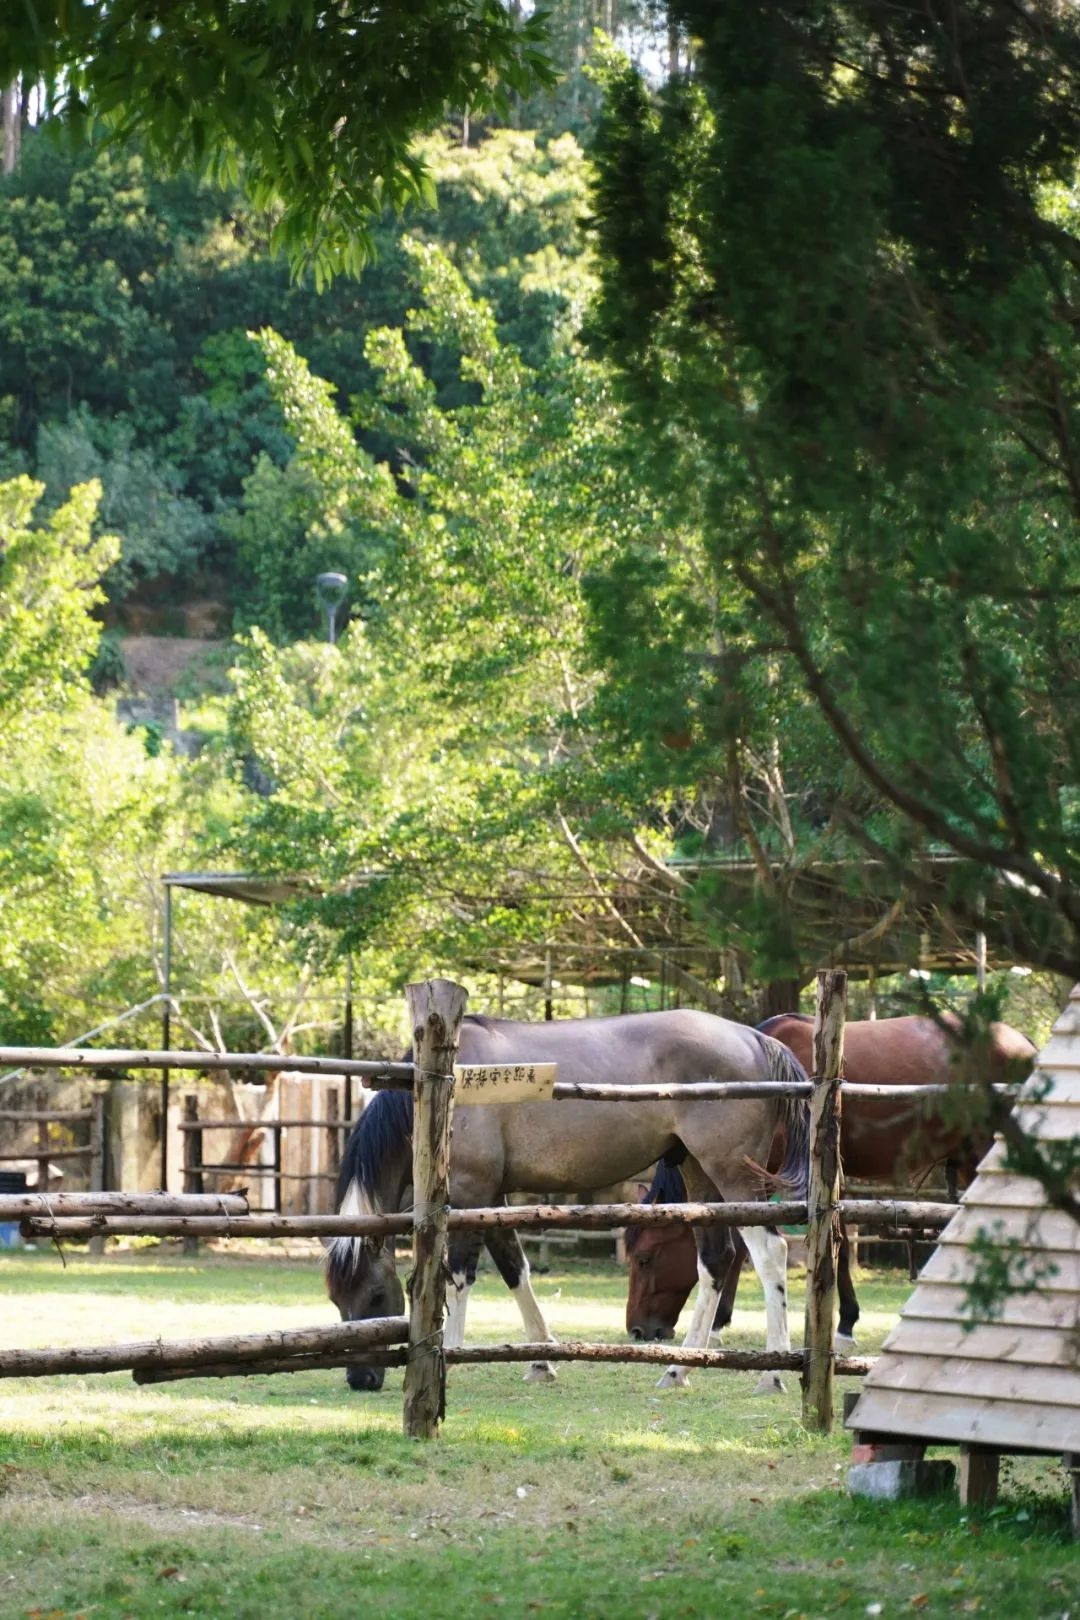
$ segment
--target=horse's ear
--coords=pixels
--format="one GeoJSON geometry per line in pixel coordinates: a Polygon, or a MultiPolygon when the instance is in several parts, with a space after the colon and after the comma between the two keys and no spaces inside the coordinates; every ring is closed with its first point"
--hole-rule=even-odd
{"type": "Polygon", "coordinates": [[[649,1183],[639,1181],[636,1183],[638,1195],[638,1202],[644,1202],[647,1200],[651,1187],[649,1183]]]}

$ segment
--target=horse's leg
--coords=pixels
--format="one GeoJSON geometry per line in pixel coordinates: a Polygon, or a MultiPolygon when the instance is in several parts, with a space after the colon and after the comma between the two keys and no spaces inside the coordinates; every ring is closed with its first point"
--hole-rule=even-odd
{"type": "MultiPolygon", "coordinates": [[[[762,1286],[766,1309],[767,1351],[791,1352],[787,1312],[787,1243],[777,1228],[754,1228],[738,1229],[762,1286]]],[[[686,1348],[705,1348],[725,1274],[713,1275],[713,1267],[702,1263],[712,1258],[703,1247],[700,1227],[694,1233],[698,1245],[700,1286],[694,1314],[683,1343],[686,1348]]],[[[719,1196],[710,1171],[697,1161],[693,1142],[686,1142],[691,1154],[682,1169],[689,1201],[715,1201],[719,1196]]],[[[725,1198],[754,1197],[753,1184],[741,1185],[746,1178],[735,1175],[727,1166],[725,1198]]],[[[780,1393],[785,1389],[778,1373],[762,1373],[754,1393],[780,1393]]],[[[685,1370],[670,1365],[660,1381],[660,1387],[682,1387],[687,1383],[685,1370]]]]}
{"type": "Polygon", "coordinates": [[[732,1255],[726,1276],[721,1288],[720,1297],[712,1327],[712,1334],[720,1343],[723,1330],[729,1325],[732,1319],[735,1299],[743,1265],[747,1257],[746,1247],[737,1229],[728,1228],[732,1243],[732,1255]]]}
{"type": "MultiPolygon", "coordinates": [[[[526,1342],[556,1342],[532,1290],[529,1264],[516,1231],[495,1227],[485,1230],[483,1240],[503,1280],[513,1296],[521,1315],[526,1342]]],[[[555,1380],[556,1372],[550,1362],[531,1362],[523,1380],[532,1383],[547,1383],[555,1380]]]]}
{"type": "MultiPolygon", "coordinates": [[[[788,1353],[791,1349],[787,1311],[787,1241],[776,1227],[754,1227],[739,1230],[763,1289],[765,1304],[767,1333],[766,1350],[788,1353]]],[[[759,1394],[782,1393],[785,1387],[778,1372],[764,1372],[754,1390],[759,1394]]]]}
{"type": "Polygon", "coordinates": [[[469,1295],[476,1278],[477,1264],[482,1243],[481,1232],[451,1232],[448,1247],[449,1286],[447,1290],[447,1313],[444,1331],[444,1347],[450,1349],[460,1348],[464,1345],[466,1313],[469,1295]]]}
{"type": "Polygon", "coordinates": [[[839,1319],[835,1345],[837,1352],[851,1354],[856,1348],[854,1329],[860,1313],[852,1279],[850,1244],[846,1228],[841,1225],[837,1272],[837,1283],[839,1298],[839,1319]]]}
{"type": "MultiPolygon", "coordinates": [[[[683,1340],[683,1348],[706,1348],[721,1296],[722,1289],[733,1269],[737,1278],[738,1264],[730,1231],[725,1226],[711,1229],[695,1228],[694,1234],[698,1253],[698,1270],[699,1286],[691,1321],[683,1340]]],[[[672,1363],[657,1382],[657,1388],[680,1388],[688,1386],[687,1368],[672,1363]]],[[[711,1195],[714,1200],[716,1195],[714,1190],[711,1195]]]]}

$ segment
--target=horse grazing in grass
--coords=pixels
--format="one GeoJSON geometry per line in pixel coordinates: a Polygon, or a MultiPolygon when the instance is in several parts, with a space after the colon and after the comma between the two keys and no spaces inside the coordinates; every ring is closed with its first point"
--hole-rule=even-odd
{"type": "MultiPolygon", "coordinates": [[[[685,1227],[628,1225],[623,1235],[629,1271],[626,1323],[628,1335],[635,1340],[661,1341],[673,1338],[678,1319],[698,1277],[699,1260],[693,1239],[685,1227]]],[[[731,1322],[739,1279],[747,1256],[739,1229],[729,1229],[732,1248],[725,1250],[721,1239],[715,1253],[708,1253],[708,1262],[722,1279],[711,1332],[720,1334],[731,1322]]],[[[840,1351],[854,1349],[854,1327],[860,1313],[851,1275],[850,1247],[846,1231],[842,1227],[837,1264],[839,1318],[836,1342],[840,1351]]],[[[686,1201],[686,1187],[674,1156],[660,1162],[641,1202],[674,1203],[686,1201]]],[[[707,1252],[717,1229],[709,1228],[703,1239],[707,1252]]]]}
{"type": "MultiPolygon", "coordinates": [[[[779,1129],[787,1146],[776,1175],[797,1190],[806,1187],[808,1109],[804,1099],[779,1097],[709,1101],[677,1097],[637,1102],[566,1101],[469,1106],[454,1115],[450,1170],[450,1202],[457,1209],[505,1204],[509,1192],[579,1192],[625,1180],[674,1150],[684,1154],[684,1177],[688,1191],[742,1201],[761,1197],[765,1162],[779,1129]]],[[[701,1011],[675,1010],[532,1024],[468,1015],[461,1025],[459,1060],[471,1064],[556,1062],[561,1081],[640,1086],[722,1080],[805,1080],[805,1073],[788,1048],[767,1034],[701,1011]]],[[[369,1104],[348,1141],[339,1179],[341,1213],[395,1212],[411,1206],[411,1095],[385,1091],[369,1104]]],[[[528,1342],[554,1341],[530,1286],[528,1263],[514,1231],[451,1232],[447,1347],[463,1343],[467,1299],[483,1243],[518,1304],[528,1342]]],[[[327,1288],[345,1321],[401,1312],[403,1300],[390,1245],[359,1239],[339,1239],[328,1245],[327,1288]]],[[[789,1349],[786,1297],[786,1240],[773,1228],[749,1228],[742,1239],[765,1290],[768,1349],[789,1349]]],[[[721,1239],[698,1237],[703,1259],[697,1305],[684,1343],[697,1348],[706,1345],[732,1246],[725,1230],[721,1239]]],[[[347,1379],[353,1388],[380,1388],[380,1368],[350,1367],[347,1379]]],[[[548,1362],[535,1363],[525,1377],[538,1382],[555,1376],[548,1362]]],[[[671,1368],[661,1383],[684,1384],[685,1370],[671,1368]]],[[[776,1375],[766,1374],[759,1388],[780,1388],[776,1375]]]]}
{"type": "MultiPolygon", "coordinates": [[[[927,1085],[979,1077],[1000,1084],[1026,1078],[1033,1066],[1037,1048],[1020,1032],[1000,1022],[991,1025],[984,1042],[966,1046],[960,1021],[947,1015],[940,1019],[916,1016],[849,1022],[845,1029],[845,1077],[850,1084],[927,1085]]],[[[945,1166],[951,1198],[972,1179],[975,1167],[991,1143],[988,1129],[965,1123],[955,1105],[932,1111],[916,1099],[847,1097],[843,1103],[842,1154],[844,1173],[852,1178],[918,1184],[937,1165],[945,1166]]],[[[693,1285],[699,1261],[684,1227],[631,1227],[625,1235],[630,1277],[625,1325],[632,1338],[670,1339],[693,1285]]],[[[838,1261],[839,1321],[837,1343],[840,1349],[852,1349],[859,1310],[851,1277],[849,1243],[843,1231],[838,1261]]],[[[759,1028],[788,1046],[808,1070],[813,1064],[813,1019],[787,1013],[768,1019],[759,1028]]],[[[659,1165],[647,1202],[677,1202],[687,1197],[675,1154],[659,1165]]],[[[729,1324],[745,1253],[738,1233],[734,1234],[734,1255],[722,1283],[715,1329],[729,1324]]],[[[773,1160],[784,1151],[780,1140],[773,1144],[773,1160]]]]}

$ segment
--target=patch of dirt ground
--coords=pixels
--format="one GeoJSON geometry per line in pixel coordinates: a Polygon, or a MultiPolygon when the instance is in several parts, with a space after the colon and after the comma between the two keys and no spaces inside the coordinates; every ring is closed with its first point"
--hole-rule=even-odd
{"type": "Polygon", "coordinates": [[[121,639],[120,646],[127,674],[127,683],[134,692],[149,695],[171,695],[185,677],[202,677],[228,643],[220,639],[146,636],[132,636],[121,639]]]}

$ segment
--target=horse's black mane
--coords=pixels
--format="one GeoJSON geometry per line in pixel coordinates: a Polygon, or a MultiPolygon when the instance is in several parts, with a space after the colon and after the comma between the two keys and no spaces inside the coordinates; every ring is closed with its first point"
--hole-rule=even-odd
{"type": "Polygon", "coordinates": [[[366,1106],[350,1136],[340,1166],[337,1188],[337,1203],[339,1207],[354,1180],[360,1189],[369,1192],[377,1185],[378,1168],[411,1141],[413,1118],[413,1098],[411,1092],[382,1090],[366,1106]]]}
{"type": "MultiPolygon", "coordinates": [[[[677,1167],[687,1156],[685,1147],[680,1143],[666,1153],[659,1162],[648,1192],[642,1201],[645,1204],[686,1202],[686,1187],[681,1173],[677,1167]]],[[[624,1247],[627,1254],[633,1253],[643,1228],[635,1223],[624,1228],[624,1247]]]]}
{"type": "MultiPolygon", "coordinates": [[[[411,1142],[413,1119],[413,1098],[411,1092],[383,1090],[378,1092],[362,1113],[348,1140],[339,1171],[337,1187],[337,1203],[339,1208],[352,1181],[368,1193],[376,1185],[378,1167],[386,1158],[411,1142]]],[[[462,1021],[487,1031],[496,1028],[500,1021],[482,1014],[467,1014],[462,1021]]],[[[407,1063],[414,1061],[411,1046],[403,1055],[401,1061],[407,1063]]]]}

